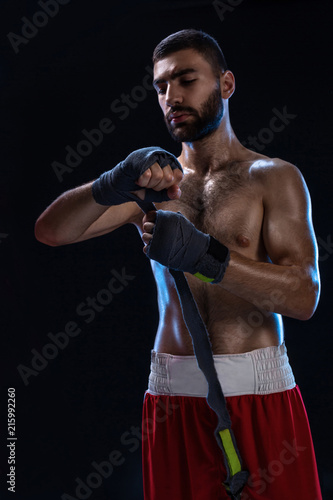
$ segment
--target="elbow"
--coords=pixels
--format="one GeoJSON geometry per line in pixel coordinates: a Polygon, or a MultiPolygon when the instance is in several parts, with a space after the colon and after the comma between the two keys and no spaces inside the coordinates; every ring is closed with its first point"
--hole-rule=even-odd
{"type": "Polygon", "coordinates": [[[298,312],[298,314],[294,316],[294,319],[297,319],[302,321],[306,321],[310,319],[313,315],[315,311],[315,308],[310,308],[306,309],[302,309],[302,310],[298,312]]]}
{"type": "Polygon", "coordinates": [[[53,232],[50,227],[46,224],[44,222],[42,218],[40,218],[36,221],[34,231],[35,237],[38,241],[44,244],[52,247],[61,246],[63,243],[57,236],[54,230],[53,232]]]}
{"type": "Polygon", "coordinates": [[[307,292],[303,294],[296,319],[298,319],[302,321],[306,321],[312,318],[317,308],[319,300],[320,290],[320,286],[319,281],[313,282],[313,280],[307,289],[307,292]]]}

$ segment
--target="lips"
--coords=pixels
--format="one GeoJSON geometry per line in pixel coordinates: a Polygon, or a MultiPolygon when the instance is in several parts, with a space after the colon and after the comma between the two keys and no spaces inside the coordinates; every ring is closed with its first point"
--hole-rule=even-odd
{"type": "Polygon", "coordinates": [[[175,112],[170,114],[169,117],[169,121],[173,123],[178,123],[183,121],[187,119],[191,114],[187,112],[179,111],[180,112],[175,112]]]}

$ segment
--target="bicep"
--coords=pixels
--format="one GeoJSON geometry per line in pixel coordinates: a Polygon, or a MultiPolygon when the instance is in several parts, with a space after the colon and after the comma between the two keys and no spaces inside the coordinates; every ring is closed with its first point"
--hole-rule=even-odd
{"type": "Polygon", "coordinates": [[[308,189],[304,180],[298,169],[292,165],[287,164],[272,174],[265,187],[264,202],[264,212],[263,235],[265,247],[272,262],[279,265],[300,266],[305,269],[317,272],[317,246],[312,222],[311,201],[308,189]]]}

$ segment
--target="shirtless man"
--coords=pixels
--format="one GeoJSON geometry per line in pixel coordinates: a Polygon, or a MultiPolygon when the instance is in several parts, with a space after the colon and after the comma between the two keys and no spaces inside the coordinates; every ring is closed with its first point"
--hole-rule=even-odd
{"type": "MultiPolygon", "coordinates": [[[[136,196],[142,200],[148,191],[167,192],[169,200],[155,203],[157,209],[181,213],[201,231],[214,237],[230,250],[230,258],[223,280],[213,285],[185,272],[191,290],[209,333],[218,374],[226,397],[240,453],[250,476],[241,499],[285,499],[320,500],[321,496],[312,442],[300,393],[295,383],[286,353],[281,315],[307,321],[313,314],[319,298],[319,279],[316,242],[312,225],[310,196],[301,174],[295,166],[276,158],[272,159],[247,149],[238,141],[230,124],[228,105],[235,88],[234,74],[228,70],[221,49],[209,35],[195,30],[184,30],[167,37],[154,50],[154,83],[167,128],[174,139],[182,144],[182,152],[178,159],[184,171],[155,163],[138,178],[136,196]]],[[[205,382],[195,360],[190,336],[184,322],[173,280],[167,268],[155,260],[151,260],[157,286],[160,320],[152,355],[152,372],[144,403],[143,440],[144,491],[146,500],[211,500],[229,498],[222,484],[225,474],[222,454],[213,435],[217,419],[205,400],[205,382]]],[[[148,251],[154,236],[156,211],[144,215],[134,200],[110,206],[100,204],[93,195],[91,182],[63,194],[48,207],[36,222],[36,236],[41,242],[54,246],[78,242],[110,232],[127,223],[135,224],[148,251]]]]}

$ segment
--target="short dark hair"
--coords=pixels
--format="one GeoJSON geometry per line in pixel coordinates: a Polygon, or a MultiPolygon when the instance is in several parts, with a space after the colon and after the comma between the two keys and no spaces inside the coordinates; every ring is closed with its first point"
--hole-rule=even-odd
{"type": "Polygon", "coordinates": [[[191,29],[185,29],[170,35],[161,41],[155,48],[153,54],[153,61],[154,65],[158,61],[175,52],[186,49],[193,49],[205,57],[210,64],[214,73],[218,76],[220,71],[224,72],[227,68],[227,64],[223,53],[217,41],[211,36],[201,30],[191,29]]]}

